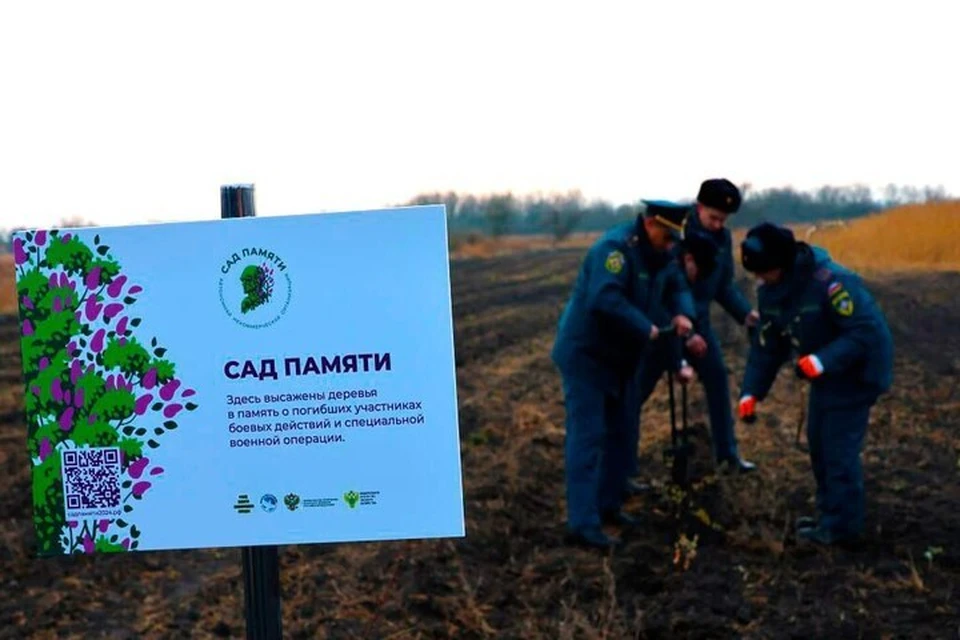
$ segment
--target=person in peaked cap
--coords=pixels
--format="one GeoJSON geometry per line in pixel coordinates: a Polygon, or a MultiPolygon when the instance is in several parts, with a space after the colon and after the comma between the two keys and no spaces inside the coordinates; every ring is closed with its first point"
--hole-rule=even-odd
{"type": "Polygon", "coordinates": [[[734,270],[731,233],[726,227],[727,219],[738,211],[742,203],[741,192],[732,182],[724,178],[713,178],[702,181],[698,192],[694,212],[687,218],[686,233],[699,233],[711,238],[717,245],[716,268],[708,276],[700,278],[691,286],[696,308],[696,332],[687,341],[687,348],[692,355],[691,362],[703,386],[707,402],[715,459],[721,467],[744,471],[754,471],[755,464],[740,457],[734,429],[735,424],[730,401],[730,388],[726,367],[719,342],[711,325],[710,305],[715,302],[740,325],[755,326],[758,314],[733,282],[734,270]]]}
{"type": "Polygon", "coordinates": [[[660,337],[659,322],[666,317],[683,337],[691,331],[694,308],[688,285],[669,251],[679,239],[688,207],[664,201],[646,201],[645,212],[606,231],[587,251],[569,299],[561,315],[551,357],[561,373],[566,414],[565,467],[568,542],[604,548],[619,544],[602,530],[604,524],[634,525],[634,519],[621,510],[629,468],[630,419],[635,419],[636,385],[639,365],[646,349],[660,337]]]}
{"type": "Polygon", "coordinates": [[[809,453],[815,481],[818,518],[804,517],[797,521],[797,537],[825,544],[851,541],[862,533],[864,522],[864,491],[860,455],[872,405],[892,386],[893,342],[884,315],[858,275],[833,261],[825,249],[796,241],[790,229],[763,222],[749,231],[741,246],[743,267],[758,277],[759,328],[751,342],[740,394],[739,415],[745,422],[754,422],[757,403],[765,398],[782,364],[795,355],[795,373],[810,383],[807,416],[807,434],[809,453]]]}

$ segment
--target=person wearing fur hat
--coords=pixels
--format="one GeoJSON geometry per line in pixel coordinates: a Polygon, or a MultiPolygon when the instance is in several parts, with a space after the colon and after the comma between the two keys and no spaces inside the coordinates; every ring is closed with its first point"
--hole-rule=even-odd
{"type": "Polygon", "coordinates": [[[743,472],[755,470],[755,464],[741,458],[734,428],[735,423],[731,407],[728,374],[719,342],[711,325],[710,304],[717,303],[738,325],[755,326],[758,315],[744,295],[733,282],[734,264],[731,233],[726,226],[727,220],[739,211],[743,199],[738,188],[727,178],[710,178],[702,182],[698,192],[694,210],[687,219],[685,233],[700,233],[713,239],[717,246],[716,267],[709,276],[700,279],[691,286],[696,308],[695,331],[686,342],[687,351],[691,354],[690,360],[703,387],[706,398],[715,459],[720,466],[743,472]]]}
{"type": "Polygon", "coordinates": [[[751,340],[739,401],[739,417],[746,422],[755,422],[757,404],[765,399],[781,366],[793,358],[795,373],[810,384],[807,414],[807,435],[812,470],[815,478],[817,516],[800,518],[797,523],[798,538],[825,544],[845,543],[861,536],[864,526],[865,498],[860,454],[872,406],[892,385],[893,341],[885,316],[859,275],[835,262],[826,250],[797,240],[788,228],[764,222],[750,229],[741,245],[741,261],[744,268],[758,278],[759,325],[751,340]]]}
{"type": "MultiPolygon", "coordinates": [[[[646,352],[638,374],[632,410],[629,447],[631,475],[637,476],[640,467],[637,455],[642,427],[642,409],[666,371],[672,371],[681,384],[689,384],[694,380],[695,370],[688,361],[688,349],[684,346],[688,339],[674,337],[674,339],[661,341],[646,352]]],[[[700,231],[687,229],[681,241],[675,245],[674,256],[676,269],[683,273],[686,281],[691,288],[711,276],[717,268],[718,246],[710,235],[700,231]]],[[[649,490],[649,485],[631,479],[626,487],[628,497],[649,490]]],[[[729,397],[727,403],[729,412],[729,397]]]]}

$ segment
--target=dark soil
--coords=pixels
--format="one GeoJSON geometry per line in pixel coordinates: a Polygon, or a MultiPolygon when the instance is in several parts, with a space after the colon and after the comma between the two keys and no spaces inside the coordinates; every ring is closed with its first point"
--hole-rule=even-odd
{"type": "MultiPolygon", "coordinates": [[[[864,456],[868,495],[868,533],[855,549],[824,549],[798,544],[791,533],[794,519],[812,508],[813,482],[806,454],[794,444],[801,397],[799,385],[785,369],[755,426],[737,425],[743,454],[760,465],[757,473],[746,476],[717,475],[705,455],[709,435],[702,423],[693,429],[698,445],[696,483],[685,500],[667,482],[670,473],[660,454],[670,437],[666,387],[662,383],[643,413],[643,473],[655,488],[627,505],[645,524],[624,534],[628,544],[612,556],[563,546],[563,409],[557,372],[548,359],[557,320],[583,252],[561,251],[453,263],[458,375],[467,526],[467,537],[460,540],[282,547],[283,635],[293,638],[954,638],[960,629],[960,605],[954,591],[960,576],[960,410],[957,380],[960,351],[960,274],[928,274],[886,278],[872,283],[892,325],[897,343],[896,387],[874,410],[864,456]],[[677,542],[698,535],[695,553],[676,554],[677,542]]],[[[243,586],[239,551],[225,550],[35,559],[15,321],[0,318],[0,483],[3,487],[0,569],[5,595],[0,606],[0,637],[244,637],[243,586]]],[[[732,390],[738,389],[745,347],[742,332],[717,314],[718,331],[728,356],[732,390]]],[[[692,387],[691,417],[703,420],[702,391],[692,387]]]]}

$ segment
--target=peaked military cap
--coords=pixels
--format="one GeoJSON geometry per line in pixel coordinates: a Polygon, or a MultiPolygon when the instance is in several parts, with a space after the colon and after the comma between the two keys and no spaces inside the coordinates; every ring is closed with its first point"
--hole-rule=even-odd
{"type": "Polygon", "coordinates": [[[642,201],[646,206],[645,217],[652,218],[668,228],[671,233],[677,240],[681,239],[685,224],[686,218],[691,209],[691,205],[687,205],[665,200],[644,200],[642,201]]]}
{"type": "Polygon", "coordinates": [[[740,207],[742,199],[739,189],[730,181],[724,178],[716,178],[703,181],[696,199],[702,204],[729,214],[735,213],[740,207]]]}
{"type": "Polygon", "coordinates": [[[717,244],[707,233],[694,229],[687,229],[684,234],[681,244],[683,251],[690,254],[693,258],[698,270],[700,279],[708,277],[716,267],[716,257],[719,249],[717,244]]]}
{"type": "Polygon", "coordinates": [[[788,228],[779,226],[768,222],[763,222],[750,229],[741,245],[741,261],[743,266],[747,271],[755,273],[767,271],[778,268],[787,268],[791,266],[796,256],[797,247],[794,233],[788,228]]]}

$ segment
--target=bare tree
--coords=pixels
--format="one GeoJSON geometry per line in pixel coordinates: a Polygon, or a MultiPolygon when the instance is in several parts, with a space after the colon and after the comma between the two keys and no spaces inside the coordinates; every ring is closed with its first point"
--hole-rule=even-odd
{"type": "Polygon", "coordinates": [[[511,192],[500,194],[496,194],[490,197],[486,207],[486,216],[490,231],[491,236],[497,238],[505,235],[518,213],[518,207],[517,200],[511,192]]]}
{"type": "Polygon", "coordinates": [[[551,196],[543,221],[544,225],[551,234],[555,244],[560,242],[569,236],[581,221],[585,213],[585,206],[582,194],[579,190],[573,190],[565,194],[551,196]]]}

